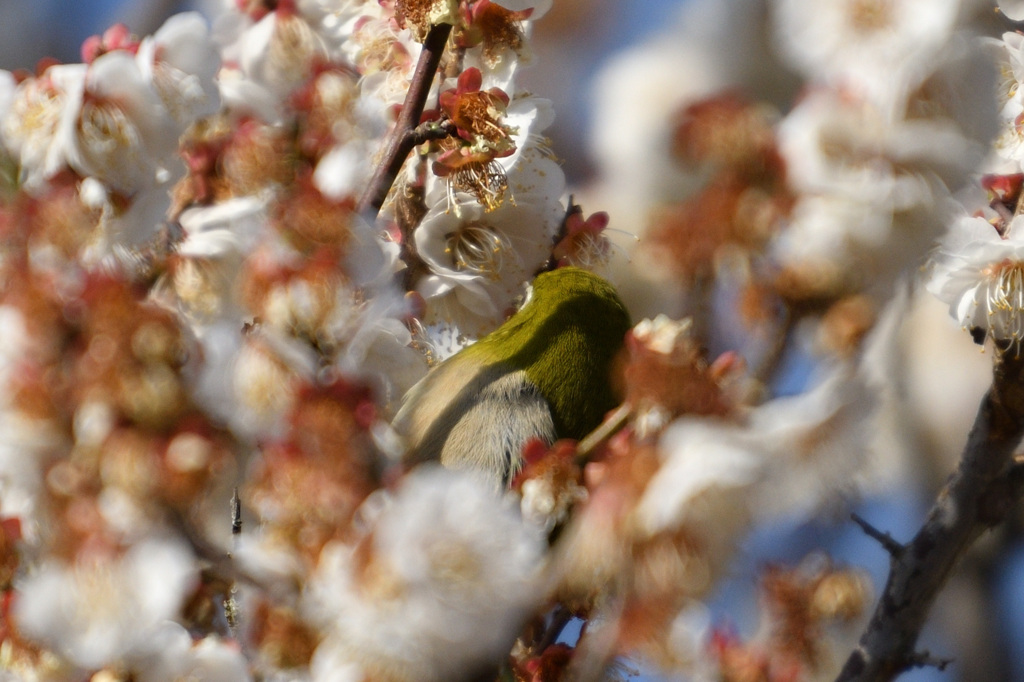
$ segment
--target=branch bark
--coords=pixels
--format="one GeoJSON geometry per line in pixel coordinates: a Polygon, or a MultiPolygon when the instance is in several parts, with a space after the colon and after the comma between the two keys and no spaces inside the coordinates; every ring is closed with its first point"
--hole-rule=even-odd
{"type": "Polygon", "coordinates": [[[837,679],[841,682],[890,680],[909,668],[920,665],[921,657],[915,650],[915,645],[930,608],[958,560],[984,531],[1003,521],[1020,497],[1024,486],[1024,470],[1013,462],[1013,453],[1024,434],[1024,359],[1008,352],[997,355],[994,362],[993,383],[980,406],[957,470],[937,498],[923,526],[913,539],[892,556],[889,578],[873,615],[856,649],[851,653],[837,679]]]}
{"type": "Polygon", "coordinates": [[[405,99],[397,121],[385,144],[381,160],[376,166],[374,174],[359,201],[358,211],[372,218],[379,212],[404,162],[417,143],[416,128],[420,122],[427,98],[452,28],[449,23],[432,26],[425,40],[405,99]]]}

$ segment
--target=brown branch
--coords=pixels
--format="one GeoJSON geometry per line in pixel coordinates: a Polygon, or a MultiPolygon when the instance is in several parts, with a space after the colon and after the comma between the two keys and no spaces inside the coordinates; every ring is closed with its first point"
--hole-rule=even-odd
{"type": "Polygon", "coordinates": [[[952,663],[952,659],[938,658],[934,657],[927,651],[922,651],[913,653],[908,663],[908,668],[915,668],[934,667],[940,671],[944,671],[946,667],[952,663]]]}
{"type": "Polygon", "coordinates": [[[597,448],[622,429],[633,415],[632,406],[626,402],[607,415],[604,421],[577,444],[576,460],[580,465],[584,465],[597,448]]]}
{"type": "Polygon", "coordinates": [[[891,680],[908,668],[921,665],[924,658],[914,647],[931,606],[957,562],[983,532],[1004,520],[1024,490],[1024,469],[1011,458],[1024,433],[1024,359],[1008,352],[996,355],[992,387],[982,401],[957,470],[939,495],[924,524],[915,537],[892,558],[889,578],[875,611],[857,647],[851,654],[837,679],[842,682],[891,680]]]}
{"type": "Polygon", "coordinates": [[[557,605],[551,614],[549,622],[532,648],[534,655],[540,655],[549,647],[555,644],[558,638],[573,618],[573,614],[569,609],[562,605],[557,605]]]}
{"type": "Polygon", "coordinates": [[[905,546],[894,539],[888,532],[884,532],[880,530],[855,513],[851,513],[851,518],[863,531],[867,535],[878,542],[892,557],[897,558],[901,556],[905,550],[905,546]]]}
{"type": "Polygon", "coordinates": [[[439,140],[454,136],[458,133],[455,123],[448,119],[438,121],[431,121],[422,123],[412,130],[407,132],[406,136],[411,139],[413,146],[417,146],[428,141],[439,140]]]}
{"type": "Polygon", "coordinates": [[[799,317],[788,303],[783,303],[783,308],[771,331],[766,347],[751,374],[755,384],[761,392],[761,402],[769,396],[768,388],[777,373],[799,319],[799,317]]]}
{"type": "Polygon", "coordinates": [[[172,527],[180,533],[182,537],[190,546],[196,557],[206,562],[208,571],[230,583],[243,583],[257,588],[265,592],[269,592],[270,588],[264,581],[237,564],[231,552],[224,550],[205,538],[182,513],[176,510],[169,510],[168,519],[172,527]]]}
{"type": "Polygon", "coordinates": [[[376,216],[384,202],[404,162],[417,143],[416,129],[419,124],[427,98],[452,28],[451,24],[440,24],[432,27],[425,40],[399,117],[386,142],[382,156],[366,189],[361,197],[357,208],[360,213],[372,213],[371,218],[376,216]]]}

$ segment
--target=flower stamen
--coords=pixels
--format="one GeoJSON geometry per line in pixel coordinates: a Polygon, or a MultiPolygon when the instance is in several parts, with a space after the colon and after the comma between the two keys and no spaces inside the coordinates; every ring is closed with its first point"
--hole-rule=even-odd
{"type": "Polygon", "coordinates": [[[456,271],[467,272],[484,276],[494,281],[498,280],[503,269],[506,253],[510,251],[511,246],[507,237],[491,226],[479,223],[469,223],[453,233],[447,235],[445,252],[451,256],[456,271]]]}
{"type": "Polygon", "coordinates": [[[988,334],[993,340],[1007,342],[1019,350],[1021,341],[1024,337],[1024,262],[1007,259],[999,263],[985,268],[981,273],[986,279],[984,291],[985,312],[989,321],[988,334]]]}

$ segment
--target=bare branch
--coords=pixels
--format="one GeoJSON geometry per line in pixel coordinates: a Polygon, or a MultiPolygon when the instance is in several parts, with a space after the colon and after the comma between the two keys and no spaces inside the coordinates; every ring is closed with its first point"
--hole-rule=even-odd
{"type": "Polygon", "coordinates": [[[417,143],[415,131],[420,122],[426,101],[452,28],[451,24],[440,24],[432,27],[425,40],[399,117],[385,144],[382,157],[369,184],[360,199],[358,209],[360,213],[372,213],[371,218],[376,216],[384,202],[404,162],[417,143]]]}
{"type": "Polygon", "coordinates": [[[423,123],[405,134],[410,137],[413,147],[428,141],[444,139],[456,135],[457,131],[456,127],[453,121],[447,119],[439,122],[432,121],[423,123]]]}
{"type": "Polygon", "coordinates": [[[867,628],[837,679],[842,682],[891,680],[910,667],[921,665],[923,660],[914,647],[929,610],[957,562],[982,532],[1004,520],[1024,489],[1024,472],[1011,458],[1024,433],[1024,359],[1011,353],[1001,353],[996,356],[992,386],[982,401],[958,468],[938,497],[922,528],[893,560],[886,586],[867,628]]]}
{"type": "Polygon", "coordinates": [[[763,352],[751,374],[756,386],[761,387],[763,396],[767,397],[768,393],[767,388],[775,377],[784,356],[790,340],[799,320],[799,316],[793,311],[790,303],[785,303],[771,331],[763,352]]]}
{"type": "Polygon", "coordinates": [[[231,530],[232,536],[236,537],[240,535],[242,530],[241,504],[237,486],[234,488],[231,500],[231,530]]]}
{"type": "Polygon", "coordinates": [[[862,517],[855,513],[851,513],[851,519],[870,537],[880,543],[883,547],[893,558],[897,558],[901,556],[905,550],[905,546],[897,541],[887,532],[883,532],[871,524],[862,517]]]}
{"type": "Polygon", "coordinates": [[[926,651],[916,652],[912,654],[908,662],[909,667],[913,668],[934,667],[943,672],[946,667],[952,663],[952,659],[942,658],[937,658],[931,655],[930,651],[926,651]]]}
{"type": "Polygon", "coordinates": [[[625,426],[629,419],[633,414],[632,406],[624,403],[617,408],[596,428],[578,443],[576,457],[578,462],[585,463],[597,448],[625,426]]]}
{"type": "Polygon", "coordinates": [[[550,619],[545,629],[533,647],[533,651],[538,655],[542,653],[549,647],[555,644],[559,636],[570,622],[573,618],[573,613],[567,608],[558,604],[550,615],[550,619]]]}

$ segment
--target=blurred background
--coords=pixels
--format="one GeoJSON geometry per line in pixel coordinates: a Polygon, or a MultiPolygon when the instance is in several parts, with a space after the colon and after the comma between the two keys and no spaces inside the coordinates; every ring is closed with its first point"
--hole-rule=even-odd
{"type": "MultiPolygon", "coordinates": [[[[799,85],[773,59],[768,39],[764,34],[763,3],[756,0],[733,0],[717,4],[719,12],[736,11],[735,31],[724,34],[705,25],[712,2],[677,0],[555,0],[553,9],[537,24],[534,36],[535,65],[520,74],[520,86],[554,102],[557,119],[548,135],[586,212],[609,210],[612,227],[641,237],[643,228],[641,185],[650,178],[638,178],[636,187],[620,186],[629,179],[628,168],[616,169],[615,164],[643,163],[645,150],[653,144],[646,116],[664,118],[674,103],[714,85],[735,87],[784,109],[799,85]],[[738,65],[715,64],[716,77],[676,67],[676,60],[690,45],[704,41],[727,41],[738,65]],[[769,67],[775,75],[771,80],[760,77],[769,67]]],[[[859,567],[871,575],[878,593],[889,566],[886,552],[848,520],[850,508],[898,540],[908,540],[919,526],[933,497],[954,465],[989,377],[990,361],[951,320],[943,305],[923,295],[912,300],[891,351],[902,373],[887,406],[892,429],[901,436],[891,439],[893,470],[886,486],[851,504],[837,503],[834,513],[762,524],[747,541],[731,578],[719,587],[711,603],[711,621],[749,635],[757,624],[756,577],[768,563],[794,565],[810,553],[823,550],[839,562],[859,567]]],[[[917,682],[928,680],[1024,680],[1024,544],[1020,519],[986,536],[960,568],[936,606],[921,646],[938,657],[955,659],[945,672],[929,669],[913,671],[900,679],[917,682]]],[[[120,21],[140,36],[154,32],[171,13],[193,9],[210,13],[213,3],[160,0],[1,0],[0,5],[0,69],[32,69],[44,56],[75,63],[83,40],[120,21]]],[[[801,392],[814,367],[809,352],[796,346],[787,350],[782,378],[774,388],[779,395],[801,392]]],[[[728,348],[728,333],[722,333],[720,350],[728,348]]],[[[661,679],[643,669],[640,679],[661,679]]]]}

